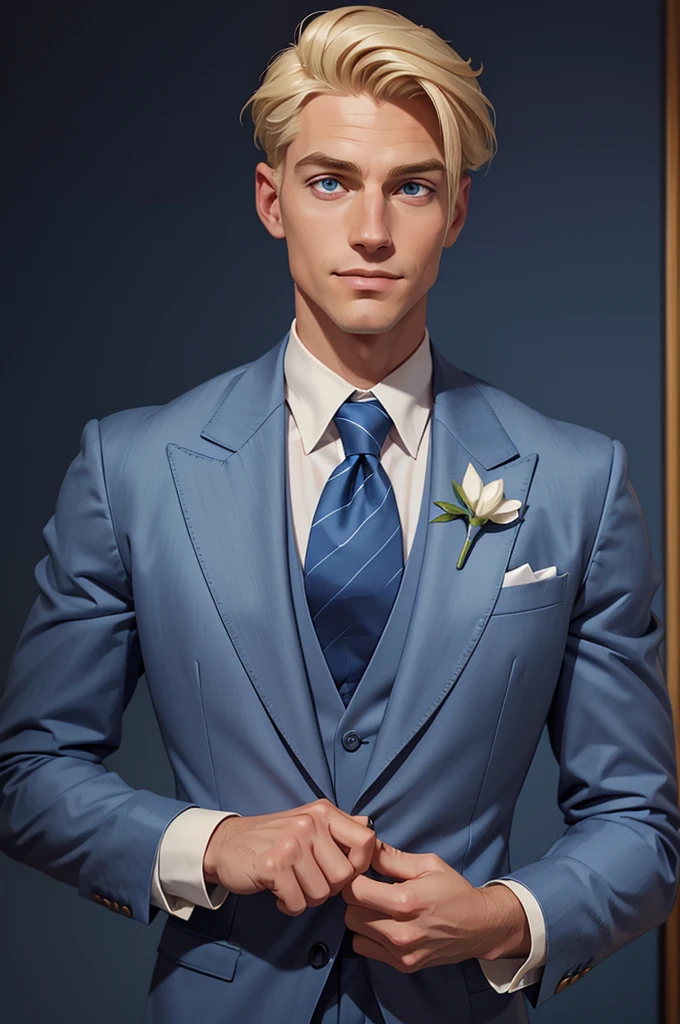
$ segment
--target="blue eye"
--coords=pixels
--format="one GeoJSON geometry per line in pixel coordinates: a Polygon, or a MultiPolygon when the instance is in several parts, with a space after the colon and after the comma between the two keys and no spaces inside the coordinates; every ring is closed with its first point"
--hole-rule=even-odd
{"type": "MultiPolygon", "coordinates": [[[[403,193],[409,196],[416,198],[420,198],[426,195],[433,193],[435,190],[429,186],[413,181],[407,181],[399,188],[404,189],[412,188],[425,190],[425,192],[410,191],[403,193]]],[[[313,187],[321,185],[323,190],[327,194],[333,194],[339,189],[336,187],[326,188],[326,185],[339,186],[339,180],[333,176],[327,176],[323,178],[317,179],[309,184],[313,187]]]]}

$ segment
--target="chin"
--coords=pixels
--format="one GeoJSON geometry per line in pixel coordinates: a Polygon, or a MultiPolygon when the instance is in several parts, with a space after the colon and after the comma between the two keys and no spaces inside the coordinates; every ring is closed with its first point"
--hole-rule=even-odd
{"type": "Polygon", "coordinates": [[[385,310],[377,309],[373,311],[367,310],[361,312],[357,311],[353,313],[335,316],[328,314],[338,328],[346,333],[371,335],[372,334],[383,334],[393,328],[402,319],[399,314],[388,315],[385,310]]]}

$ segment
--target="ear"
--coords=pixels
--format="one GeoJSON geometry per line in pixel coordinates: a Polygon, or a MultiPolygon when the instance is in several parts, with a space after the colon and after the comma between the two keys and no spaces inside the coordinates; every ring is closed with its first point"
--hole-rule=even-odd
{"type": "Polygon", "coordinates": [[[258,216],[271,235],[276,238],[285,238],[285,232],[282,221],[279,197],[279,184],[282,174],[282,168],[279,167],[278,172],[264,162],[259,162],[255,169],[255,203],[258,216]]]}
{"type": "Polygon", "coordinates": [[[448,247],[452,246],[458,237],[464,225],[467,214],[471,181],[470,174],[464,173],[461,178],[454,208],[454,215],[444,240],[443,247],[448,247]]]}

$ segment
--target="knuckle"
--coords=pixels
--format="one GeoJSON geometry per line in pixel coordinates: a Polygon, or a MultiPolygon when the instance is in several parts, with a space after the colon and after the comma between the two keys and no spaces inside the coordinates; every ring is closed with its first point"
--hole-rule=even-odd
{"type": "Polygon", "coordinates": [[[274,857],[269,853],[262,861],[260,865],[257,865],[259,869],[259,873],[263,881],[268,887],[272,885],[276,876],[278,866],[274,857]]]}
{"type": "Polygon", "coordinates": [[[326,798],[320,798],[308,805],[310,812],[322,818],[327,818],[334,809],[335,809],[333,804],[326,798]]]}
{"type": "Polygon", "coordinates": [[[287,861],[291,858],[295,857],[300,851],[300,844],[297,838],[289,835],[282,838],[278,843],[282,858],[287,861]]]}
{"type": "Polygon", "coordinates": [[[413,945],[415,938],[413,933],[411,930],[404,928],[398,928],[394,933],[391,939],[393,945],[400,949],[405,949],[413,945]]]}
{"type": "Polygon", "coordinates": [[[416,970],[417,970],[423,956],[418,952],[410,952],[404,954],[400,957],[400,961],[403,967],[404,973],[411,973],[416,970]]]}
{"type": "Polygon", "coordinates": [[[293,908],[286,906],[282,908],[287,915],[293,917],[298,916],[303,913],[306,908],[307,907],[293,908]]]}
{"type": "Polygon", "coordinates": [[[415,902],[410,892],[403,890],[398,894],[396,902],[396,911],[401,915],[407,916],[411,914],[415,911],[415,902]]]}
{"type": "Polygon", "coordinates": [[[342,888],[350,882],[354,878],[355,872],[351,864],[348,861],[345,865],[339,866],[330,873],[331,876],[329,880],[333,887],[342,888]]]}
{"type": "Polygon", "coordinates": [[[338,881],[341,885],[343,887],[351,881],[352,881],[355,875],[355,871],[351,863],[347,862],[338,872],[338,881]]]}
{"type": "Polygon", "coordinates": [[[331,889],[327,886],[324,888],[320,887],[316,894],[307,898],[307,906],[318,906],[324,903],[328,899],[331,894],[331,889]]]}
{"type": "Polygon", "coordinates": [[[307,813],[300,813],[294,819],[294,825],[296,832],[306,835],[312,833],[315,829],[314,820],[311,814],[307,813]]]}

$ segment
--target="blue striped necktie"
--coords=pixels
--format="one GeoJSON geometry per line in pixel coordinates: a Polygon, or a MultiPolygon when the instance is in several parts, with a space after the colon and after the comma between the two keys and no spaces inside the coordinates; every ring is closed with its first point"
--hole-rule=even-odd
{"type": "Polygon", "coordinates": [[[310,529],[304,568],[306,593],[311,616],[322,650],[346,708],[372,655],[388,618],[398,590],[404,567],[401,524],[392,485],[380,462],[380,453],[392,421],[379,401],[374,398],[366,401],[345,401],[334,416],[344,447],[345,459],[330,475],[321,494],[310,529]]]}

